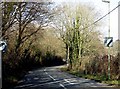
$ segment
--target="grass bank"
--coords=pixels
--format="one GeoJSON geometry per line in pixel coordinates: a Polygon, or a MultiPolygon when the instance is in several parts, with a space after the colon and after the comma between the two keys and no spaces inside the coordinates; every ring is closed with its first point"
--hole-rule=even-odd
{"type": "Polygon", "coordinates": [[[108,80],[106,76],[101,75],[97,75],[85,74],[81,73],[78,71],[68,70],[67,67],[65,67],[61,68],[62,71],[67,72],[71,74],[82,78],[94,80],[97,82],[104,83],[108,84],[113,86],[120,87],[120,80],[108,80]]]}

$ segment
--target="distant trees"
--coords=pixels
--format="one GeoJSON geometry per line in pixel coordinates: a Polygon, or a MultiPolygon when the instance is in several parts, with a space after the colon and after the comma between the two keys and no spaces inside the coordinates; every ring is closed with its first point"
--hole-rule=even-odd
{"type": "Polygon", "coordinates": [[[55,35],[55,30],[53,28],[49,27],[44,30],[43,31],[43,36],[40,38],[39,39],[37,46],[37,47],[42,53],[40,54],[42,54],[41,58],[42,56],[41,61],[43,65],[44,65],[44,64],[48,66],[53,65],[57,65],[65,63],[61,61],[63,61],[63,57],[65,60],[65,45],[60,38],[59,40],[56,34],[55,35]]]}

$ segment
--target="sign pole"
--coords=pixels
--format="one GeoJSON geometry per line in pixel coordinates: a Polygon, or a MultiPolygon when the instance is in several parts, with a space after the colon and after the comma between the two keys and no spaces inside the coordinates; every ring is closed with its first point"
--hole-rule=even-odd
{"type": "MultiPolygon", "coordinates": [[[[102,0],[102,2],[108,3],[108,37],[110,37],[110,0],[102,0]]],[[[108,46],[108,80],[110,80],[110,46],[108,46]]]]}
{"type": "Polygon", "coordinates": [[[108,47],[108,78],[110,81],[110,58],[111,60],[110,55],[110,47],[108,47]]]}
{"type": "MultiPolygon", "coordinates": [[[[110,47],[108,47],[108,80],[110,80],[110,58],[111,60],[110,53],[110,47]]],[[[110,2],[109,0],[108,7],[108,11],[109,15],[108,20],[109,24],[108,31],[108,35],[110,38],[110,2]]]]}

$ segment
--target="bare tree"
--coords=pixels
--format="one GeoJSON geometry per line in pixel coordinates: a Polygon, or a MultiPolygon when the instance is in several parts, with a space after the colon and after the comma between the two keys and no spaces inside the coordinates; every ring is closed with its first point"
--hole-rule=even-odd
{"type": "Polygon", "coordinates": [[[90,25],[95,21],[97,17],[97,13],[95,11],[91,6],[83,5],[79,4],[75,6],[75,4],[71,9],[71,5],[67,4],[68,5],[64,5],[61,7],[59,8],[63,8],[61,10],[61,14],[59,14],[57,15],[57,19],[55,20],[57,24],[55,24],[56,29],[58,29],[58,33],[60,32],[61,37],[62,37],[64,42],[66,45],[66,50],[67,60],[71,68],[75,66],[80,66],[82,62],[82,57],[88,55],[92,55],[93,51],[94,53],[97,51],[95,51],[97,47],[95,45],[97,44],[93,44],[94,42],[95,41],[101,44],[100,41],[99,37],[100,35],[96,28],[99,25],[97,24],[93,26],[91,26],[90,25]]]}
{"type": "Polygon", "coordinates": [[[7,35],[12,31],[15,31],[17,32],[16,43],[16,49],[15,47],[16,52],[18,52],[21,45],[23,43],[27,40],[33,35],[37,33],[39,30],[43,29],[43,27],[47,26],[50,21],[50,19],[51,19],[53,15],[52,11],[51,6],[52,3],[48,2],[39,2],[41,3],[33,2],[12,2],[14,3],[8,2],[4,2],[3,5],[3,23],[2,25],[3,29],[2,33],[3,37],[7,35]],[[22,34],[26,31],[27,24],[28,26],[31,23],[35,23],[35,20],[39,26],[37,29],[31,29],[31,31],[25,35],[22,34]],[[14,27],[16,28],[13,30],[12,29],[14,27]],[[12,30],[10,31],[8,30],[12,30]],[[8,34],[6,34],[7,32],[8,34]]]}

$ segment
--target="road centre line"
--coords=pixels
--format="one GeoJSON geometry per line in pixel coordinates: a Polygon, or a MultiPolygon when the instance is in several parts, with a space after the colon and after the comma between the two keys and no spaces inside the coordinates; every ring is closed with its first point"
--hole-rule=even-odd
{"type": "MultiPolygon", "coordinates": [[[[69,80],[71,79],[62,79],[70,85],[77,84],[79,83],[70,83],[73,82],[69,80]]],[[[48,75],[52,80],[56,81],[56,79],[50,75],[46,72],[46,69],[44,69],[44,71],[47,75],[48,74],[48,75]]],[[[64,85],[60,83],[59,85],[62,87],[64,87],[64,85]]],[[[66,88],[65,87],[65,89],[66,89],[66,88]]]]}
{"type": "Polygon", "coordinates": [[[67,89],[64,85],[60,83],[59,85],[65,89],[67,89]]]}
{"type": "Polygon", "coordinates": [[[44,69],[44,72],[46,72],[46,69],[44,69]]]}
{"type": "Polygon", "coordinates": [[[46,75],[49,73],[45,72],[46,75]]]}
{"type": "MultiPolygon", "coordinates": [[[[56,81],[56,79],[50,75],[48,75],[49,77],[55,81],[56,82],[52,82],[55,83],[59,82],[61,81],[56,81]]],[[[63,84],[59,83],[59,85],[65,89],[67,89],[63,84]]],[[[47,75],[48,73],[46,71],[46,69],[44,69],[44,71],[47,75]]]]}
{"type": "MultiPolygon", "coordinates": [[[[50,75],[48,75],[51,79],[55,81],[57,79],[54,78],[50,75]]],[[[46,71],[46,69],[44,69],[44,71],[47,75],[48,73],[46,71]]]]}
{"type": "Polygon", "coordinates": [[[57,79],[54,78],[50,75],[48,75],[49,77],[55,81],[57,79]]]}

